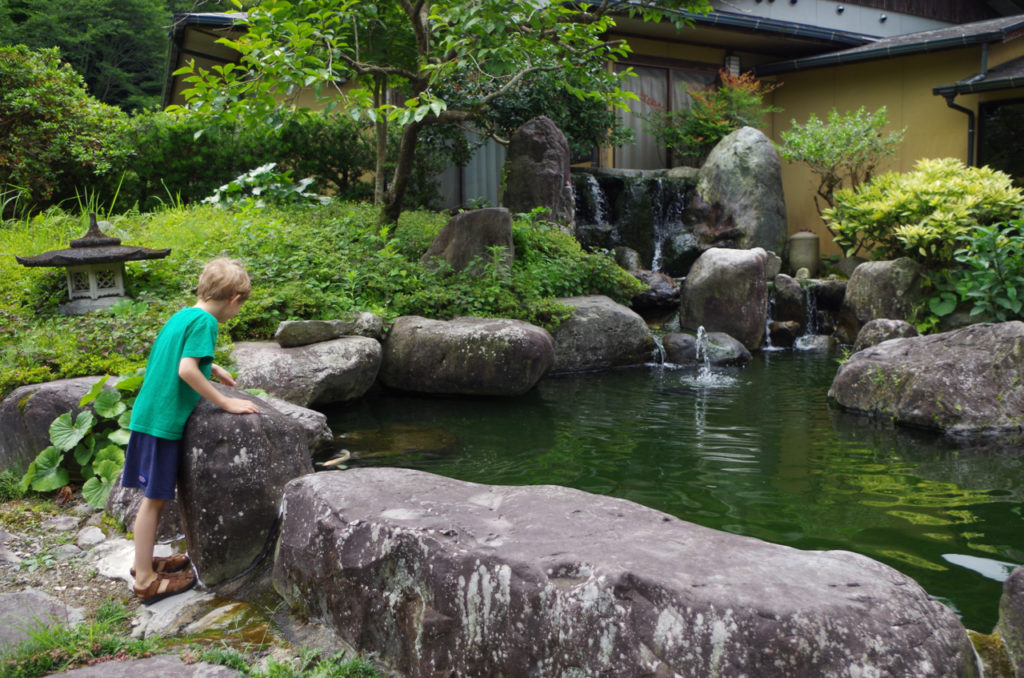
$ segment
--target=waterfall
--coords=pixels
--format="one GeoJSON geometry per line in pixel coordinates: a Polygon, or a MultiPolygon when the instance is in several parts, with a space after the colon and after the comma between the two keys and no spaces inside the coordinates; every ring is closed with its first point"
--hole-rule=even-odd
{"type": "Polygon", "coordinates": [[[609,225],[609,211],[607,199],[596,177],[591,174],[585,174],[585,186],[589,196],[589,202],[593,207],[593,219],[595,224],[600,225],[609,225]]]}
{"type": "Polygon", "coordinates": [[[775,303],[773,296],[769,296],[766,305],[767,306],[766,315],[764,335],[764,344],[762,350],[767,351],[772,351],[776,350],[772,343],[771,336],[771,326],[773,319],[773,314],[775,303]]]}
{"type": "Polygon", "coordinates": [[[806,313],[806,324],[804,334],[810,336],[819,334],[818,320],[817,297],[813,290],[811,285],[804,285],[806,313]]]}
{"type": "Polygon", "coordinates": [[[652,333],[652,337],[654,341],[655,346],[652,350],[651,357],[651,361],[656,365],[662,366],[666,364],[667,360],[667,355],[664,346],[662,338],[660,335],[652,333]]]}
{"type": "Polygon", "coordinates": [[[653,223],[653,242],[654,252],[651,264],[651,271],[662,272],[664,263],[663,254],[664,243],[672,233],[680,228],[685,207],[683,196],[675,185],[666,182],[660,178],[656,178],[651,181],[648,191],[650,198],[653,223]]]}

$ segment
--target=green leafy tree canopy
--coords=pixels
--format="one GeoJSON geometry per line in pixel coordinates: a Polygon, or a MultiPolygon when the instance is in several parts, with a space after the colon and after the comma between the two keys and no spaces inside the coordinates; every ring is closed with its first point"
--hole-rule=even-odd
{"type": "Polygon", "coordinates": [[[274,122],[283,108],[294,106],[299,93],[307,88],[375,126],[377,141],[377,201],[383,204],[382,222],[397,220],[411,173],[417,140],[424,126],[437,123],[469,123],[484,119],[488,104],[543,73],[563,75],[556,84],[579,98],[624,106],[630,96],[617,86],[619,75],[597,66],[629,54],[629,45],[606,37],[620,15],[653,21],[670,20],[682,27],[689,18],[682,10],[709,11],[708,0],[610,0],[594,5],[567,3],[536,3],[529,0],[402,0],[396,4],[357,0],[268,0],[249,11],[243,36],[221,41],[241,54],[239,61],[203,70],[192,65],[178,71],[191,86],[183,92],[191,109],[201,113],[274,122]],[[401,131],[394,172],[388,184],[383,175],[388,125],[400,125],[401,131]]]}

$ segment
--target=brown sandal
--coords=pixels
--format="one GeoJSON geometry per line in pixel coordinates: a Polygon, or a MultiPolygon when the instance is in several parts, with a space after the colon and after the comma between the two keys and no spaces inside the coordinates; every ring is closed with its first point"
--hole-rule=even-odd
{"type": "MultiPolygon", "coordinates": [[[[189,556],[184,553],[163,557],[156,556],[152,558],[153,567],[153,571],[158,574],[163,573],[173,573],[178,572],[186,568],[191,562],[189,556]]],[[[133,566],[130,570],[130,575],[134,578],[136,573],[133,566]]]]}
{"type": "Polygon", "coordinates": [[[185,573],[160,573],[148,586],[141,588],[134,584],[133,589],[135,594],[143,605],[149,605],[168,597],[187,591],[195,585],[196,579],[192,572],[185,573]]]}

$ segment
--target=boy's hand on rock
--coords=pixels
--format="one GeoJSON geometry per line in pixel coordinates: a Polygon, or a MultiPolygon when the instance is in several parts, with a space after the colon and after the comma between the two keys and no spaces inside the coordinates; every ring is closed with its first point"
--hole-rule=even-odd
{"type": "Polygon", "coordinates": [[[211,376],[216,379],[221,383],[228,386],[235,386],[235,381],[230,373],[226,369],[214,363],[211,367],[211,376]]]}
{"type": "Polygon", "coordinates": [[[259,409],[253,401],[237,398],[228,398],[221,407],[229,413],[238,414],[259,413],[259,409]]]}

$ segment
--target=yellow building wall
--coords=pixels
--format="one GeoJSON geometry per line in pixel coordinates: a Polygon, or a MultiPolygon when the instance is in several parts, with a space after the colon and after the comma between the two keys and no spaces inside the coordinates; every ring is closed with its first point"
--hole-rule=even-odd
{"type": "MultiPolygon", "coordinates": [[[[824,119],[833,107],[842,113],[862,107],[871,112],[885,105],[891,129],[906,128],[904,139],[895,156],[882,161],[877,171],[909,171],[920,158],[954,157],[967,162],[967,114],[948,107],[944,98],[932,94],[933,87],[950,84],[978,73],[982,67],[982,47],[978,45],[958,49],[882,59],[861,63],[813,69],[764,78],[765,82],[781,82],[768,101],[783,110],[766,118],[763,131],[777,143],[781,141],[779,133],[791,127],[791,121],[806,122],[811,112],[824,119]]],[[[819,216],[814,200],[819,181],[806,166],[782,161],[782,178],[790,234],[807,229],[819,234],[822,253],[828,255],[842,254],[819,216]]],[[[728,50],[709,47],[626,36],[633,50],[631,59],[639,63],[650,60],[706,63],[720,68],[728,50]]],[[[1024,41],[1016,40],[989,46],[988,68],[1024,55],[1024,41]]],[[[958,96],[954,102],[977,113],[978,102],[1022,97],[1024,90],[958,96]]],[[[773,60],[762,55],[732,51],[740,56],[743,69],[773,60]]],[[[606,150],[600,155],[602,164],[610,164],[611,153],[606,150]]]]}
{"type": "MultiPolygon", "coordinates": [[[[772,139],[780,143],[779,132],[790,128],[792,119],[803,124],[812,112],[823,119],[834,106],[839,112],[852,111],[862,106],[871,112],[885,105],[891,129],[906,128],[904,139],[895,156],[882,161],[877,171],[908,171],[922,158],[954,157],[967,162],[968,115],[947,106],[945,99],[932,93],[934,87],[953,83],[979,72],[982,66],[981,45],[954,50],[884,59],[865,63],[816,69],[778,76],[783,85],[774,92],[773,103],[784,110],[773,115],[772,139]]],[[[822,254],[840,254],[813,203],[819,179],[806,166],[783,161],[782,175],[790,234],[806,228],[820,235],[822,254]]],[[[959,95],[954,102],[977,113],[978,102],[1018,97],[1020,92],[1002,91],[978,95],[959,95]]],[[[1024,54],[1024,45],[1010,43],[991,47],[988,58],[989,68],[1024,54]]]]}

